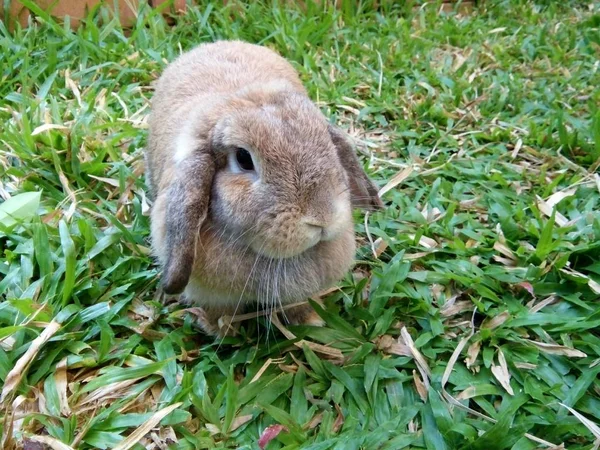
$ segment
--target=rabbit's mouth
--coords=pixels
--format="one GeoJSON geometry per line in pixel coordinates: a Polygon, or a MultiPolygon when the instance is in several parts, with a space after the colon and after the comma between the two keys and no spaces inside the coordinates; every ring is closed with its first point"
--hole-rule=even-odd
{"type": "Polygon", "coordinates": [[[268,240],[262,240],[257,239],[252,241],[250,247],[255,253],[269,258],[284,259],[292,258],[300,255],[319,245],[322,239],[321,231],[318,231],[310,238],[301,243],[296,243],[293,245],[289,242],[275,242],[268,240]]]}
{"type": "Polygon", "coordinates": [[[249,243],[250,247],[255,253],[269,258],[284,259],[296,257],[316,247],[325,242],[336,240],[343,233],[344,229],[336,227],[323,226],[312,223],[301,222],[296,225],[294,231],[283,237],[279,234],[275,238],[257,236],[249,243]]]}

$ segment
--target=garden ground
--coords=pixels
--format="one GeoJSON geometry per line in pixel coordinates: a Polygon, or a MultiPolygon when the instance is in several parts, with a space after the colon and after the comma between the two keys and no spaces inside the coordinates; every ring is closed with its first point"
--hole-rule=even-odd
{"type": "Polygon", "coordinates": [[[29,28],[10,33],[0,24],[0,171],[0,378],[2,382],[2,448],[156,448],[257,448],[273,437],[266,449],[520,449],[549,448],[598,449],[600,439],[600,259],[600,6],[595,2],[487,1],[468,15],[439,14],[436,4],[415,8],[395,2],[344,2],[339,10],[308,5],[308,10],[268,3],[204,3],[181,16],[173,27],[149,8],[141,8],[135,28],[124,31],[106,10],[95,10],[75,32],[41,13],[29,28]],[[215,343],[193,329],[194,312],[156,295],[159,274],[149,255],[147,210],[142,159],[153,82],[169,60],[198,43],[235,37],[271,46],[294,63],[321,110],[353,136],[367,170],[380,187],[386,210],[365,217],[356,213],[360,244],[357,267],[337,288],[321,296],[323,328],[267,326],[263,317],[242,318],[239,335],[215,343]]]}

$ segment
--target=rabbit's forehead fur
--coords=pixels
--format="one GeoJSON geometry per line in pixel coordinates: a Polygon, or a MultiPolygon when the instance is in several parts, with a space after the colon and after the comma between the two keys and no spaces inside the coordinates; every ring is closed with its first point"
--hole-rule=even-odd
{"type": "Polygon", "coordinates": [[[337,160],[336,151],[329,134],[327,122],[318,109],[304,96],[292,93],[280,93],[275,96],[259,100],[234,109],[216,128],[214,138],[218,147],[226,151],[239,147],[248,149],[258,161],[261,179],[266,182],[284,180],[289,177],[294,178],[299,186],[307,186],[326,178],[331,180],[332,172],[341,171],[341,166],[337,160]]]}

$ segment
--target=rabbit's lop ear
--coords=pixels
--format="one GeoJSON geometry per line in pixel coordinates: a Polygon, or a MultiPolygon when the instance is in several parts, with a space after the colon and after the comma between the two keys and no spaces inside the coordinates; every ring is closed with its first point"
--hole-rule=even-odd
{"type": "Polygon", "coordinates": [[[331,125],[330,124],[329,130],[332,140],[337,149],[337,153],[342,165],[347,172],[353,206],[367,210],[377,210],[383,208],[383,204],[378,195],[378,190],[364,171],[356,154],[349,137],[342,131],[331,125]]]}
{"type": "Polygon", "coordinates": [[[212,184],[215,171],[215,165],[212,155],[208,152],[199,151],[189,156],[178,164],[174,180],[167,190],[168,204],[166,211],[166,235],[167,259],[163,269],[162,280],[163,291],[168,294],[178,294],[184,290],[189,280],[194,262],[196,247],[196,242],[202,225],[207,215],[212,184]]]}

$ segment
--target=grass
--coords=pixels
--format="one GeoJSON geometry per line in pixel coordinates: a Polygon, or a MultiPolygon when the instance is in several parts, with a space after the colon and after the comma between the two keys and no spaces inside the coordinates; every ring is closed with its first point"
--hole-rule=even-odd
{"type": "Polygon", "coordinates": [[[200,449],[219,448],[255,449],[280,431],[266,449],[528,449],[543,448],[598,449],[600,440],[600,316],[600,6],[593,2],[527,2],[485,0],[471,15],[439,14],[435,5],[418,8],[387,1],[377,10],[367,2],[345,2],[340,10],[310,6],[308,11],[276,4],[205,3],[188,11],[172,28],[156,13],[143,6],[133,29],[125,32],[105,9],[93,10],[76,32],[44,15],[12,34],[0,23],[0,198],[0,379],[2,383],[2,448],[200,449]],[[239,38],[272,46],[293,62],[323,111],[355,137],[369,173],[384,191],[385,211],[356,219],[360,244],[357,267],[336,289],[322,297],[325,328],[268,329],[263,318],[244,320],[240,334],[217,345],[193,329],[193,312],[155,295],[159,274],[150,257],[142,159],[152,84],[168,61],[197,43],[224,38],[239,38]]]}

